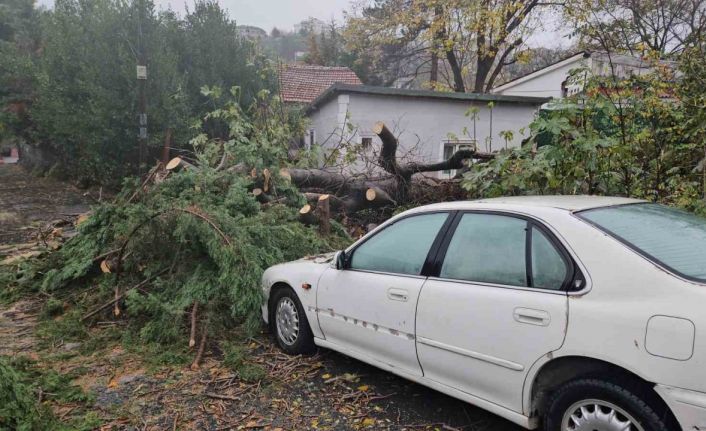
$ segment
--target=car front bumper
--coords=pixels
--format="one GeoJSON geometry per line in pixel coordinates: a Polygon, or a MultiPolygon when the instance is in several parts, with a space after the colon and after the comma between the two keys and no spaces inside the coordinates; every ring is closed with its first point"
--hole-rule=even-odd
{"type": "Polygon", "coordinates": [[[269,320],[268,305],[266,301],[261,307],[262,318],[264,322],[266,325],[269,324],[269,320]]]}
{"type": "Polygon", "coordinates": [[[660,395],[670,408],[681,426],[683,431],[706,431],[706,393],[693,391],[662,385],[656,385],[655,390],[660,395]]]}

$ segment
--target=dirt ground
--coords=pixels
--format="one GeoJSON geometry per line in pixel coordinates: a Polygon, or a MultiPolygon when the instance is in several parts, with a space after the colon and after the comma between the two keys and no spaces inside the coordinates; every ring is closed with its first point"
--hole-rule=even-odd
{"type": "MultiPolygon", "coordinates": [[[[291,358],[277,350],[265,332],[243,343],[250,361],[265,370],[265,377],[256,382],[245,381],[238,372],[224,366],[218,346],[211,346],[200,369],[192,370],[186,365],[159,365],[118,339],[101,344],[99,348],[89,347],[87,343],[55,341],[47,345],[35,332],[39,326],[40,300],[24,300],[9,306],[0,306],[0,355],[28,356],[46,367],[75,377],[73,382],[92,395],[90,409],[100,420],[100,430],[313,430],[359,430],[520,431],[519,427],[475,407],[331,351],[321,350],[313,356],[291,358]]],[[[7,214],[0,222],[2,233],[0,241],[26,241],[31,231],[26,226],[53,219],[64,213],[83,212],[86,202],[80,191],[59,182],[29,177],[17,167],[0,166],[0,214],[7,214]]],[[[122,322],[97,322],[88,340],[103,337],[111,331],[118,332],[122,322]]],[[[70,418],[80,406],[71,403],[52,406],[59,419],[70,418]]]]}
{"type": "MultiPolygon", "coordinates": [[[[76,376],[74,382],[94,397],[90,408],[101,420],[100,430],[314,430],[361,430],[520,431],[519,427],[475,407],[326,349],[307,357],[290,357],[277,350],[265,334],[251,339],[247,348],[249,357],[266,370],[266,376],[256,383],[245,382],[233,371],[224,366],[216,349],[212,349],[199,370],[193,371],[187,366],[154,366],[119,343],[86,354],[80,343],[59,343],[48,348],[38,348],[32,335],[38,309],[35,304],[25,301],[0,311],[0,353],[8,355],[25,355],[61,373],[76,376]]],[[[68,419],[77,405],[69,404],[53,405],[56,415],[68,419]]]]}
{"type": "Polygon", "coordinates": [[[0,165],[0,245],[24,242],[29,241],[36,232],[36,228],[43,223],[84,212],[88,211],[88,200],[80,190],[68,184],[49,178],[41,178],[30,175],[19,165],[0,165]]]}

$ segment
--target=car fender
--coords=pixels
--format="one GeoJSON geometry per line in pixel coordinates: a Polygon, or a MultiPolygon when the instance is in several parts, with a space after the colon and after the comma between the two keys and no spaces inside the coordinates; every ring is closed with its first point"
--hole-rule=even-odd
{"type": "Polygon", "coordinates": [[[329,269],[332,256],[326,255],[306,258],[296,261],[278,265],[268,268],[262,276],[262,286],[266,299],[263,304],[262,314],[264,322],[269,323],[269,299],[272,288],[278,285],[287,285],[295,292],[303,308],[311,327],[314,337],[323,338],[316,313],[316,292],[319,280],[324,272],[329,269]]]}
{"type": "Polygon", "coordinates": [[[595,354],[598,352],[588,352],[562,348],[556,351],[547,353],[537,360],[530,368],[527,373],[523,387],[523,414],[529,417],[532,413],[533,402],[532,395],[537,377],[544,367],[551,362],[565,358],[570,358],[594,360],[606,363],[622,369],[631,373],[648,382],[650,381],[647,377],[641,374],[639,370],[635,369],[625,362],[620,359],[607,355],[595,354]]]}

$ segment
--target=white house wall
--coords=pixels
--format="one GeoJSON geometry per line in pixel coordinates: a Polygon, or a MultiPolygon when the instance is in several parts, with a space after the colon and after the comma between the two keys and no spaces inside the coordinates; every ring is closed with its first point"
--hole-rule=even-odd
{"type": "Polygon", "coordinates": [[[400,147],[399,154],[413,154],[419,161],[432,162],[440,161],[443,156],[443,142],[452,135],[461,140],[473,139],[473,120],[464,114],[473,105],[479,109],[476,122],[476,139],[480,151],[495,151],[506,147],[506,142],[500,135],[500,131],[512,131],[513,139],[507,143],[507,147],[517,147],[529,134],[528,126],[534,118],[539,108],[539,104],[524,104],[501,102],[496,102],[492,112],[492,132],[491,128],[491,112],[487,102],[462,101],[385,95],[386,96],[353,93],[348,95],[343,94],[331,99],[310,114],[311,125],[316,131],[317,143],[331,149],[339,143],[342,134],[356,142],[361,136],[373,137],[373,147],[379,148],[380,140],[372,134],[371,129],[376,122],[382,121],[399,137],[400,147]],[[355,134],[351,137],[347,127],[342,128],[341,118],[347,118],[355,134]]]}
{"type": "Polygon", "coordinates": [[[506,89],[501,86],[492,92],[497,94],[519,96],[546,97],[551,97],[559,99],[565,96],[562,93],[562,82],[566,81],[571,70],[588,66],[587,60],[582,59],[575,61],[569,62],[543,74],[521,82],[519,82],[506,89]]]}
{"type": "Polygon", "coordinates": [[[340,134],[340,130],[338,118],[338,104],[336,100],[332,100],[320,107],[316,112],[309,116],[311,124],[309,126],[315,130],[316,138],[316,144],[322,145],[331,148],[334,142],[338,143],[338,137],[340,134]]]}
{"type": "MultiPolygon", "coordinates": [[[[564,97],[562,93],[562,82],[566,81],[569,76],[571,70],[583,67],[588,69],[593,76],[616,77],[622,79],[635,75],[643,75],[656,72],[654,66],[650,61],[628,55],[600,53],[593,53],[587,58],[581,54],[540,70],[511,82],[499,86],[492,90],[496,94],[520,96],[552,97],[558,99],[564,97]]],[[[582,91],[585,84],[578,79],[568,85],[568,95],[572,95],[582,91]]],[[[661,61],[661,65],[676,70],[675,62],[661,61]]]]}

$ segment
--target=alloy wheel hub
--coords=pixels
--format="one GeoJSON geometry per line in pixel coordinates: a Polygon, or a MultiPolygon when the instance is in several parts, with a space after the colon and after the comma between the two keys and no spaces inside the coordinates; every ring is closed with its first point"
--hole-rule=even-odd
{"type": "Polygon", "coordinates": [[[278,303],[276,311],[276,325],[279,338],[287,345],[291,345],[295,343],[297,339],[299,331],[299,318],[296,306],[291,298],[283,297],[278,303]]]}
{"type": "Polygon", "coordinates": [[[611,403],[604,401],[591,399],[578,402],[572,405],[566,412],[562,421],[561,431],[645,431],[642,427],[632,416],[622,409],[611,403]]]}

